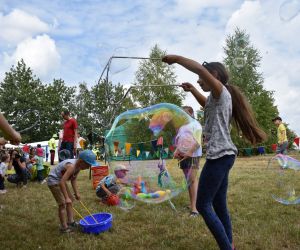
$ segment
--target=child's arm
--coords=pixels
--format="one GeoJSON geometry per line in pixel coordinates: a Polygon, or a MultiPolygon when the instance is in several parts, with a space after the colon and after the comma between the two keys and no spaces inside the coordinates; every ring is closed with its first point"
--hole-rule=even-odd
{"type": "Polygon", "coordinates": [[[80,197],[77,186],[77,176],[71,179],[71,183],[74,193],[76,199],[79,200],[80,200],[80,197]]]}
{"type": "Polygon", "coordinates": [[[208,71],[206,68],[197,62],[193,60],[181,56],[175,55],[167,55],[161,60],[164,62],[171,64],[177,63],[196,74],[206,83],[210,86],[212,93],[213,97],[218,99],[220,96],[222,92],[223,86],[223,84],[210,73],[208,71]]]}
{"type": "Polygon", "coordinates": [[[11,170],[13,165],[12,164],[13,160],[11,157],[10,159],[7,166],[8,170],[11,170]]]}
{"type": "Polygon", "coordinates": [[[186,83],[182,83],[181,87],[187,92],[191,92],[200,105],[203,107],[205,106],[206,100],[207,98],[198,91],[191,83],[185,82],[186,83]]]}
{"type": "Polygon", "coordinates": [[[75,166],[69,163],[70,164],[66,164],[65,169],[66,167],[66,171],[62,177],[60,182],[59,185],[62,192],[65,198],[66,203],[72,203],[72,201],[68,195],[66,187],[66,183],[70,178],[73,175],[75,166]]]}
{"type": "Polygon", "coordinates": [[[101,183],[101,188],[104,190],[108,197],[109,196],[112,194],[106,187],[104,183],[102,185],[101,183]]]}

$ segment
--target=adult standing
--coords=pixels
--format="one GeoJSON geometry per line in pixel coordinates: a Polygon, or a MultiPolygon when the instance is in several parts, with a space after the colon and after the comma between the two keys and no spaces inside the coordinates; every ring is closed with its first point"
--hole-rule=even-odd
{"type": "Polygon", "coordinates": [[[54,165],[55,154],[56,146],[56,141],[57,135],[55,134],[54,133],[52,137],[48,142],[48,143],[50,154],[50,164],[53,165],[54,165]]]}
{"type": "Polygon", "coordinates": [[[77,138],[77,131],[78,127],[77,122],[74,118],[70,117],[70,113],[68,110],[64,110],[61,114],[62,118],[64,119],[63,130],[63,135],[62,140],[60,144],[60,151],[66,149],[64,150],[68,150],[70,153],[70,158],[72,159],[74,158],[74,154],[76,154],[77,138]]]}
{"type": "Polygon", "coordinates": [[[277,130],[278,146],[276,152],[278,154],[287,154],[288,142],[287,136],[286,129],[285,125],[282,122],[282,118],[278,116],[273,119],[272,118],[273,123],[277,126],[277,130]]]}

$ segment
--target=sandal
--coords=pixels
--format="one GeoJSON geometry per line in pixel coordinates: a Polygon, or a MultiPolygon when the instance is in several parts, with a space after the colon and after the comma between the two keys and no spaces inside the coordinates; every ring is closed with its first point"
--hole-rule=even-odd
{"type": "Polygon", "coordinates": [[[71,228],[69,227],[65,228],[60,228],[60,233],[64,234],[65,233],[72,233],[73,232],[71,228]]]}
{"type": "Polygon", "coordinates": [[[197,212],[192,212],[194,211],[190,212],[190,217],[198,217],[199,215],[199,213],[197,212]]]}

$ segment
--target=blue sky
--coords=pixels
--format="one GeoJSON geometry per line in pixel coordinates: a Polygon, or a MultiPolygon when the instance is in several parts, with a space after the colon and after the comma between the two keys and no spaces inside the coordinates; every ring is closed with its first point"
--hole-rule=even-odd
{"type": "MultiPolygon", "coordinates": [[[[0,5],[0,80],[4,78],[4,73],[21,58],[33,69],[35,74],[46,83],[51,82],[53,78],[62,78],[70,86],[84,81],[90,86],[96,83],[107,60],[112,54],[135,56],[148,56],[151,47],[158,44],[161,49],[166,50],[170,53],[183,55],[201,61],[221,60],[224,56],[223,51],[226,36],[232,33],[236,26],[246,30],[250,35],[251,42],[260,52],[262,56],[261,69],[265,80],[264,85],[266,89],[275,91],[275,99],[281,115],[285,122],[289,123],[291,128],[300,135],[300,108],[299,101],[300,85],[298,75],[300,71],[300,47],[299,42],[300,14],[300,0],[270,0],[252,1],[230,0],[177,0],[161,1],[157,0],[131,1],[61,0],[44,1],[32,0],[23,1],[19,0],[1,0],[0,5]]],[[[131,66],[119,74],[112,76],[112,80],[123,79],[128,85],[133,80],[137,62],[119,62],[118,68],[127,63],[131,66]]],[[[196,82],[197,77],[179,67],[175,67],[179,82],[184,81],[196,82]]],[[[197,105],[192,96],[188,94],[184,103],[193,106],[197,105]]]]}

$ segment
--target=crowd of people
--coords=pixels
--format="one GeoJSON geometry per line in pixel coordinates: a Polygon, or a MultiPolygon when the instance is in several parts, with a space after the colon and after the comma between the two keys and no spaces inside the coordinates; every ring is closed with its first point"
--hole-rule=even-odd
{"type": "Polygon", "coordinates": [[[19,134],[11,128],[13,127],[6,124],[6,119],[2,116],[0,118],[4,119],[4,129],[2,128],[5,133],[6,138],[0,138],[0,194],[5,194],[7,191],[5,183],[5,178],[8,182],[16,184],[17,187],[26,188],[29,180],[37,180],[40,184],[44,184],[46,181],[46,177],[48,173],[49,166],[45,164],[44,159],[48,160],[49,152],[50,154],[50,164],[55,165],[55,156],[56,152],[60,152],[62,150],[68,150],[68,157],[62,158],[58,157],[60,163],[67,158],[71,159],[79,157],[79,153],[84,149],[86,140],[77,133],[77,123],[75,119],[70,117],[69,110],[64,110],[61,115],[64,120],[63,128],[59,134],[60,136],[58,144],[57,141],[58,135],[54,133],[48,143],[48,150],[43,148],[41,144],[38,144],[34,147],[27,144],[21,147],[9,148],[5,148],[5,144],[9,141],[6,140],[9,139],[11,143],[18,145],[21,139],[19,134]]]}
{"type": "Polygon", "coordinates": [[[3,194],[7,192],[5,188],[4,181],[6,176],[8,182],[16,184],[19,188],[26,188],[29,180],[32,180],[35,174],[38,182],[42,184],[45,183],[44,178],[44,151],[40,144],[38,144],[37,147],[31,147],[26,145],[21,148],[10,149],[6,149],[2,148],[0,152],[0,158],[1,162],[0,173],[1,177],[0,184],[0,193],[3,194]]]}

